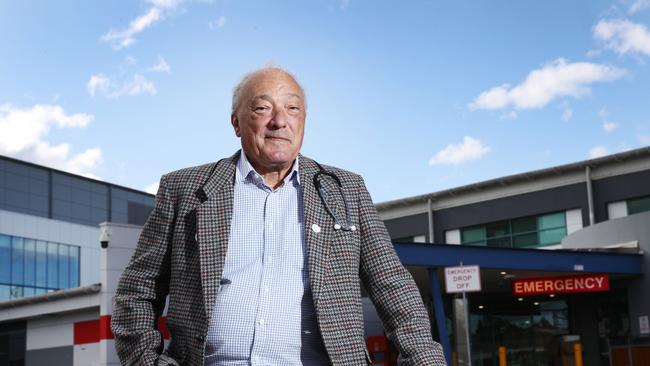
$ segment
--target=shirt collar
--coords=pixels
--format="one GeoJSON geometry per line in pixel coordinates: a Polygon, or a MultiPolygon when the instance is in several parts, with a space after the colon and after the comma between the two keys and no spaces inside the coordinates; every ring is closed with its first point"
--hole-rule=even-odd
{"type": "MultiPolygon", "coordinates": [[[[237,164],[237,182],[250,180],[253,181],[258,181],[264,183],[262,176],[256,172],[254,168],[250,163],[242,149],[240,152],[240,158],[237,164]]],[[[291,170],[287,176],[284,180],[284,182],[289,181],[294,179],[298,185],[300,184],[299,165],[299,154],[294,161],[291,170]]]]}

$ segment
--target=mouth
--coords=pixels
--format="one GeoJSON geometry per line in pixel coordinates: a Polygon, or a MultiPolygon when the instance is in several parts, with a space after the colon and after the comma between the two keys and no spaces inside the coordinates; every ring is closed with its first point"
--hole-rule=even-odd
{"type": "Polygon", "coordinates": [[[265,136],[265,139],[273,141],[282,141],[291,142],[291,140],[287,138],[283,137],[275,136],[265,136]]]}

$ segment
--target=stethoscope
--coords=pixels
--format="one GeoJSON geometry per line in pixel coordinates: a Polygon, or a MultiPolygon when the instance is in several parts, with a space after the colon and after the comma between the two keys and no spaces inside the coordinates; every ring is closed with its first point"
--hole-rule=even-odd
{"type": "Polygon", "coordinates": [[[345,193],[342,188],[342,185],[339,178],[334,173],[324,170],[320,164],[316,162],[320,170],[313,176],[313,183],[327,211],[331,215],[335,222],[334,227],[335,230],[353,231],[357,230],[356,226],[352,224],[350,219],[351,217],[347,199],[345,193]],[[336,183],[340,194],[342,198],[345,211],[345,218],[342,220],[337,216],[332,208],[327,201],[320,180],[320,178],[331,177],[336,183]]]}

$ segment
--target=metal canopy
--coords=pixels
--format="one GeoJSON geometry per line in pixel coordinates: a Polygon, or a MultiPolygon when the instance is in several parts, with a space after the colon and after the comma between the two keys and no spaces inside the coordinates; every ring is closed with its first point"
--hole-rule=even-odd
{"type": "Polygon", "coordinates": [[[433,267],[454,266],[462,262],[467,265],[478,265],[484,268],[512,269],[542,271],[616,273],[623,274],[642,274],[642,254],[632,253],[615,253],[609,252],[527,249],[498,248],[461,245],[410,243],[393,243],[400,259],[404,265],[433,267]]]}
{"type": "Polygon", "coordinates": [[[445,312],[442,299],[443,295],[437,273],[438,267],[456,266],[462,263],[466,265],[478,265],[482,268],[509,270],[545,271],[550,272],[601,273],[631,275],[642,275],[642,253],[616,253],[608,252],[502,248],[439,244],[412,243],[394,243],[395,250],[404,266],[422,266],[428,268],[432,295],[432,304],[438,330],[439,339],[448,365],[452,365],[452,349],[446,325],[445,312]]]}

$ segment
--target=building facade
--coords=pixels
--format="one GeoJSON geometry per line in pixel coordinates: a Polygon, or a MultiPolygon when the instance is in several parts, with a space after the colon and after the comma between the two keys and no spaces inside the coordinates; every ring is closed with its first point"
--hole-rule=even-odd
{"type": "MultiPolygon", "coordinates": [[[[509,360],[521,365],[556,364],[561,357],[563,339],[579,339],[587,365],[612,365],[627,364],[627,357],[646,358],[641,364],[650,364],[650,330],[647,325],[650,308],[650,282],[646,275],[629,273],[625,274],[618,269],[608,269],[605,262],[599,269],[608,273],[610,287],[604,292],[562,294],[548,293],[522,297],[514,293],[512,286],[516,280],[538,278],[561,278],[589,273],[589,269],[578,263],[569,270],[553,270],[555,263],[538,263],[534,254],[523,267],[513,262],[519,253],[528,253],[532,250],[555,250],[565,254],[577,251],[610,253],[617,252],[633,253],[641,257],[641,272],[646,273],[650,270],[650,260],[642,254],[650,250],[650,148],[642,148],[596,159],[509,176],[434,193],[381,203],[377,207],[399,252],[400,243],[415,242],[434,243],[461,248],[503,249],[494,255],[513,255],[512,260],[501,262],[501,258],[493,258],[492,263],[483,262],[481,279],[485,288],[480,292],[468,294],[467,316],[459,316],[469,324],[458,327],[457,295],[447,294],[444,298],[451,348],[460,355],[459,362],[467,362],[468,354],[462,355],[466,337],[471,342],[472,365],[497,365],[498,347],[506,347],[509,360]],[[464,328],[469,328],[469,335],[463,335],[464,328]]],[[[423,279],[417,266],[411,266],[411,271],[419,281],[425,297],[430,295],[428,279],[423,279]]],[[[437,269],[442,282],[442,271],[437,269]]]]}
{"type": "Polygon", "coordinates": [[[25,296],[42,294],[56,290],[84,286],[100,282],[97,267],[99,260],[99,247],[97,240],[99,233],[99,223],[106,222],[140,225],[144,223],[154,204],[154,196],[143,192],[6,157],[0,155],[0,301],[15,299],[25,296]]]}
{"type": "MultiPolygon", "coordinates": [[[[429,309],[434,335],[444,346],[449,365],[499,365],[504,357],[508,365],[574,365],[577,348],[586,365],[646,365],[650,359],[650,328],[647,324],[650,313],[650,259],[644,253],[650,250],[650,147],[596,159],[505,177],[439,192],[376,204],[400,257],[413,276],[429,309]],[[467,302],[459,294],[445,293],[445,266],[480,265],[481,292],[466,293],[467,302]],[[563,284],[564,288],[519,295],[514,289],[520,280],[525,288],[535,281],[563,284]],[[585,282],[600,278],[608,284],[595,291],[574,291],[585,282]]],[[[152,195],[7,158],[0,159],[0,287],[0,342],[0,365],[41,365],[44,359],[60,365],[118,365],[110,332],[111,302],[117,281],[135,246],[140,229],[153,205],[152,195]]],[[[363,299],[367,335],[380,340],[384,334],[381,322],[369,299],[363,299]]],[[[368,348],[387,365],[395,356],[368,348]]],[[[164,339],[169,337],[162,319],[158,325],[164,339]]]]}

